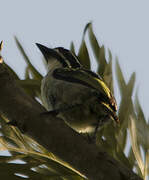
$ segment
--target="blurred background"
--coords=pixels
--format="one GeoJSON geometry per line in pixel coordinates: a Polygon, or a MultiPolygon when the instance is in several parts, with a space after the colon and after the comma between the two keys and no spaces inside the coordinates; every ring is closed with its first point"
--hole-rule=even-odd
{"type": "MultiPolygon", "coordinates": [[[[74,41],[76,49],[79,49],[84,28],[87,23],[91,21],[93,24],[93,28],[99,43],[104,45],[111,50],[114,57],[118,56],[119,61],[125,76],[128,80],[132,72],[135,71],[137,75],[136,88],[138,92],[140,101],[144,110],[146,117],[149,117],[148,107],[149,93],[149,86],[148,79],[149,73],[148,69],[149,63],[149,52],[148,54],[149,36],[148,34],[149,30],[148,20],[149,14],[149,0],[124,0],[126,1],[118,0],[96,0],[92,1],[86,0],[77,0],[73,1],[67,0],[47,0],[41,1],[29,0],[23,1],[15,0],[11,1],[7,0],[0,0],[0,11],[1,15],[0,24],[0,40],[4,40],[4,46],[2,54],[6,62],[23,78],[25,63],[15,43],[14,38],[15,35],[19,39],[33,63],[41,73],[46,74],[41,59],[41,54],[35,45],[36,42],[41,43],[50,47],[62,46],[69,49],[71,41],[74,41]]],[[[93,64],[93,69],[96,69],[96,64],[93,64]]]]}

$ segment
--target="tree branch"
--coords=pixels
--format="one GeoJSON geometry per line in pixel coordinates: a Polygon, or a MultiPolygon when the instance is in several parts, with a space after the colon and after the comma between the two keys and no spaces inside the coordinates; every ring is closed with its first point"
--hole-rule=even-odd
{"type": "Polygon", "coordinates": [[[27,95],[21,87],[17,83],[9,72],[5,65],[1,63],[0,66],[0,112],[4,114],[8,119],[16,121],[20,130],[24,130],[26,135],[31,137],[43,146],[62,160],[66,162],[71,166],[89,179],[92,180],[107,180],[111,179],[116,180],[141,180],[141,178],[139,177],[129,169],[117,161],[115,160],[101,149],[92,144],[88,144],[88,143],[84,138],[69,127],[62,120],[58,118],[54,117],[54,115],[44,116],[40,114],[46,111],[39,103],[27,95]]]}

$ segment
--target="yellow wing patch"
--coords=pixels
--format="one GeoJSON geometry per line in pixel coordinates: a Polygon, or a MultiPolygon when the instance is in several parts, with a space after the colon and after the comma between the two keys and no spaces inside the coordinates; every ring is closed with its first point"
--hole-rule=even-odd
{"type": "Polygon", "coordinates": [[[111,107],[109,106],[110,105],[104,102],[100,102],[105,106],[111,111],[113,111],[111,107]]]}
{"type": "Polygon", "coordinates": [[[97,78],[95,78],[101,85],[109,98],[111,98],[111,94],[109,89],[103,81],[97,78]]]}

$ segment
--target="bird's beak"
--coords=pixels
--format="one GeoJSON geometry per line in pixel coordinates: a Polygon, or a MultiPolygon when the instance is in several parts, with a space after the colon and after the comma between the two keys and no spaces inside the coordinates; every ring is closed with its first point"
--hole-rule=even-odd
{"type": "Polygon", "coordinates": [[[36,43],[37,46],[40,50],[45,58],[48,64],[48,60],[52,57],[53,57],[53,56],[55,53],[56,52],[52,49],[38,43],[36,43]]]}

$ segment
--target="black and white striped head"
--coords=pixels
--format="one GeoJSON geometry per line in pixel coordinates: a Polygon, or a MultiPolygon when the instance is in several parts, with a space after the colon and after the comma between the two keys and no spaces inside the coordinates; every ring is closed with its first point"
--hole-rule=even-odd
{"type": "Polygon", "coordinates": [[[80,68],[82,66],[79,62],[78,58],[70,51],[66,49],[62,48],[64,47],[59,47],[52,49],[37,43],[36,44],[42,53],[46,60],[50,69],[53,67],[54,68],[58,67],[57,66],[61,67],[74,68],[80,68]]]}

